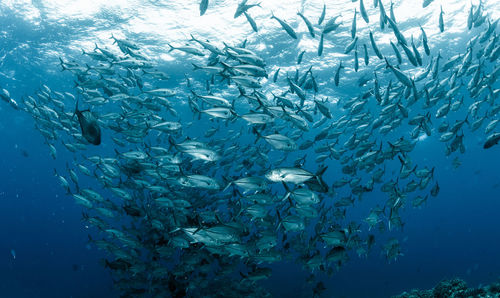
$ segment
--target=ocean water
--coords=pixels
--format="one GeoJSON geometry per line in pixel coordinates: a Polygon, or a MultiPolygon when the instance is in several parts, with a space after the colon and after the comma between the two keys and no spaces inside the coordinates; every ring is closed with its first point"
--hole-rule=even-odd
{"type": "MultiPolygon", "coordinates": [[[[241,178],[247,173],[262,177],[272,168],[292,166],[296,159],[306,155],[304,168],[314,173],[322,165],[329,166],[322,178],[328,186],[342,178],[360,177],[366,184],[372,174],[359,169],[359,175],[344,175],[340,162],[331,157],[317,163],[314,149],[327,142],[321,139],[311,147],[286,154],[256,136],[243,120],[215,120],[203,113],[200,117],[189,108],[190,89],[206,96],[205,86],[209,84],[212,93],[235,100],[234,110],[239,114],[258,109],[254,103],[246,101],[235,87],[198,71],[194,71],[192,64],[207,65],[209,50],[190,40],[191,34],[200,40],[208,40],[221,49],[226,45],[238,46],[246,39],[246,47],[264,59],[269,79],[261,78],[262,91],[272,102],[272,93],[281,94],[290,88],[286,76],[293,78],[298,68],[301,77],[311,66],[319,91],[306,90],[305,109],[310,111],[316,123],[322,117],[319,111],[314,112],[314,99],[325,100],[333,117],[317,129],[309,122],[309,129],[295,140],[298,145],[313,138],[324,128],[349,112],[342,104],[372,89],[373,80],[363,87],[358,85],[359,78],[377,73],[382,94],[389,83],[402,85],[382,60],[375,57],[368,34],[372,31],[382,54],[395,66],[396,58],[388,41],[397,42],[388,24],[381,31],[378,7],[364,0],[370,23],[365,22],[359,13],[359,1],[327,1],[325,22],[316,25],[323,8],[323,1],[264,1],[248,10],[260,29],[254,33],[245,16],[233,17],[239,1],[210,1],[204,15],[200,16],[199,1],[29,1],[1,0],[0,5],[0,88],[7,90],[20,107],[17,111],[4,100],[0,100],[0,232],[0,297],[118,297],[126,293],[104,261],[115,257],[99,248],[88,239],[105,239],[104,232],[82,220],[82,213],[95,215],[95,211],[77,204],[60,184],[55,172],[69,180],[68,170],[89,156],[116,157],[115,151],[146,150],[143,142],[118,146],[111,138],[124,136],[102,125],[102,144],[72,153],[62,143],[77,142],[60,131],[58,140],[46,140],[37,129],[39,125],[22,103],[30,96],[35,97],[46,86],[54,92],[68,92],[78,97],[75,83],[79,80],[68,71],[61,71],[60,58],[66,63],[95,66],[98,62],[83,54],[94,50],[96,44],[124,57],[111,37],[130,41],[140,48],[139,52],[159,70],[171,77],[162,82],[137,71],[146,84],[144,89],[167,88],[177,93],[169,100],[177,116],[163,109],[154,113],[168,121],[178,121],[183,125],[182,132],[171,133],[179,143],[187,137],[205,142],[228,139],[228,144],[217,146],[219,155],[233,167],[251,157],[243,148],[260,147],[271,158],[266,167],[250,168],[246,171],[224,170],[221,162],[205,163],[184,160],[184,172],[212,175],[223,185],[223,176],[241,178]],[[343,54],[351,39],[351,27],[355,7],[357,11],[359,70],[354,72],[354,53],[343,54]],[[338,14],[339,28],[325,35],[323,55],[317,55],[320,33],[325,23],[338,14]],[[169,49],[169,43],[176,47],[188,44],[203,51],[204,57],[169,49]],[[271,16],[271,12],[288,23],[296,31],[297,39],[291,38],[271,16]],[[316,37],[312,38],[297,11],[308,17],[315,27],[316,37]],[[334,77],[341,62],[345,68],[341,70],[339,86],[335,86],[334,77]],[[365,66],[363,44],[367,44],[371,62],[365,66]],[[48,143],[57,148],[57,158],[52,159],[48,143]],[[218,130],[212,137],[205,137],[207,127],[218,130]],[[278,82],[272,82],[272,76],[280,68],[278,82]],[[229,152],[231,144],[241,149],[238,153],[229,152]],[[297,65],[297,56],[305,50],[301,64],[297,65]],[[273,163],[282,157],[286,158],[279,164],[273,163]]],[[[473,286],[491,283],[500,276],[500,174],[499,145],[483,149],[487,136],[500,131],[498,127],[485,134],[487,124],[500,117],[498,113],[489,115],[479,129],[473,131],[469,125],[500,103],[497,78],[479,97],[472,97],[467,87],[473,73],[456,79],[465,85],[450,99],[455,102],[464,96],[464,104],[440,119],[434,116],[447,99],[440,99],[435,107],[425,108],[423,91],[418,102],[407,106],[409,117],[387,135],[371,130],[372,151],[404,137],[411,141],[409,118],[430,112],[432,136],[420,133],[414,149],[407,154],[417,168],[434,168],[433,179],[425,189],[407,194],[399,213],[404,224],[401,229],[389,227],[386,212],[381,224],[386,231],[370,228],[364,220],[372,208],[386,204],[389,194],[380,191],[382,183],[376,183],[374,189],[365,193],[346,209],[346,219],[332,219],[323,225],[338,223],[345,229],[351,220],[360,224],[362,238],[374,233],[375,243],[366,256],[359,256],[353,248],[340,266],[333,264],[331,275],[316,271],[314,284],[306,281],[310,273],[297,260],[300,240],[290,241],[294,257],[281,261],[258,264],[272,269],[272,276],[255,282],[276,297],[312,297],[314,285],[320,280],[326,288],[320,297],[388,297],[413,288],[429,289],[444,279],[459,277],[473,286]],[[456,135],[463,135],[464,152],[456,151],[446,156],[446,143],[439,141],[438,127],[444,120],[452,124],[467,117],[468,123],[456,135]],[[385,257],[384,244],[392,237],[399,241],[401,254],[395,259],[385,257]],[[418,208],[412,208],[412,198],[428,195],[427,202],[418,208]],[[469,111],[472,103],[485,100],[476,115],[469,111]],[[436,197],[430,195],[430,190],[438,182],[440,190],[436,197]]],[[[488,30],[488,21],[468,31],[467,20],[471,4],[467,1],[434,1],[424,9],[420,1],[395,1],[394,12],[398,27],[410,45],[412,34],[423,60],[423,66],[413,67],[402,50],[403,62],[399,68],[411,77],[428,66],[440,53],[440,68],[450,57],[467,52],[469,42],[488,30]],[[432,56],[424,55],[419,25],[425,28],[432,56]],[[440,5],[444,12],[444,33],[439,30],[440,5]]],[[[492,61],[476,53],[499,33],[496,27],[490,39],[474,44],[472,65],[483,63],[480,77],[486,77],[498,67],[498,57],[492,61]]],[[[320,195],[322,203],[314,208],[324,210],[340,198],[352,194],[348,185],[320,195]]],[[[78,172],[80,187],[93,188],[120,206],[114,195],[92,176],[88,177],[78,172]]],[[[397,156],[375,166],[385,170],[383,181],[397,180],[401,166],[397,156]]],[[[481,3],[482,15],[493,23],[500,18],[500,9],[496,1],[486,0],[481,3]]],[[[287,121],[266,125],[266,136],[274,132],[290,136],[299,130],[287,121]]],[[[111,112],[125,112],[115,100],[102,106],[82,104],[99,115],[111,112]]],[[[128,232],[132,221],[142,221],[110,208],[120,216],[112,227],[128,232]]],[[[166,134],[144,137],[146,144],[171,148],[166,134]]],[[[420,90],[450,76],[453,71],[445,71],[434,80],[431,75],[416,84],[420,90]]],[[[239,264],[228,283],[241,279],[238,273],[248,271],[241,259],[233,257],[239,264]]],[[[370,96],[367,111],[376,119],[380,113],[374,96],[370,96]]],[[[206,208],[226,215],[237,208],[229,204],[206,208]]],[[[274,210],[268,213],[281,238],[285,233],[274,210]]],[[[64,111],[72,114],[76,103],[68,96],[64,96],[64,111]]],[[[282,184],[269,182],[269,191],[284,196],[282,184]]],[[[334,147],[340,150],[352,131],[348,127],[334,147]]],[[[146,238],[151,231],[137,224],[138,233],[146,238]]],[[[314,236],[314,224],[309,224],[305,235],[314,236]]],[[[300,105],[297,94],[287,94],[289,99],[300,105]]],[[[207,192],[202,199],[218,198],[218,194],[207,192]]],[[[317,250],[323,253],[330,249],[317,242],[317,250]]],[[[186,194],[197,193],[197,189],[181,188],[186,194]]],[[[282,242],[276,250],[287,256],[282,242]]],[[[382,0],[388,15],[391,2],[382,0]]],[[[402,190],[413,176],[398,185],[402,190]]],[[[152,284],[150,279],[141,286],[147,289],[152,284]]],[[[462,62],[460,58],[452,70],[457,70],[462,62]]],[[[243,222],[251,226],[254,222],[245,218],[243,222]]],[[[198,296],[195,288],[187,294],[198,296]]],[[[166,229],[162,233],[169,236],[171,231],[166,229]]],[[[146,290],[145,297],[155,296],[146,290]]],[[[71,183],[72,194],[78,192],[71,183]]],[[[347,149],[347,156],[356,151],[347,149]]]]}

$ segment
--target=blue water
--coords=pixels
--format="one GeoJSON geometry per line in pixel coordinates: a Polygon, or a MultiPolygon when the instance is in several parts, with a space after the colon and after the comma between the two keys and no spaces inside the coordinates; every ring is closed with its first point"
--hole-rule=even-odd
{"type": "MultiPolygon", "coordinates": [[[[405,224],[403,230],[391,232],[391,236],[399,238],[403,255],[396,261],[388,262],[380,248],[383,242],[365,258],[360,258],[354,253],[350,254],[350,260],[330,277],[320,276],[326,287],[324,297],[386,297],[414,288],[431,288],[443,279],[460,277],[473,286],[490,283],[500,277],[500,239],[499,235],[500,219],[500,145],[487,150],[482,149],[485,139],[484,126],[476,132],[465,131],[466,153],[446,157],[437,132],[417,145],[411,156],[414,163],[423,166],[436,167],[435,176],[441,188],[438,197],[430,197],[420,210],[409,207],[400,212],[405,224]],[[452,161],[458,155],[462,165],[455,170],[452,166],[452,161]]],[[[88,235],[97,233],[81,222],[83,208],[67,195],[54,176],[54,169],[61,173],[75,157],[60,144],[56,145],[58,157],[53,161],[43,138],[34,128],[34,120],[24,112],[15,111],[1,100],[0,105],[0,291],[0,297],[118,297],[110,274],[100,263],[106,255],[88,243],[88,235]]],[[[154,29],[143,29],[146,25],[131,21],[135,12],[144,17],[155,5],[169,11],[168,3],[146,3],[142,11],[139,3],[129,3],[130,7],[106,7],[94,14],[72,19],[71,15],[62,15],[59,24],[51,13],[49,4],[37,1],[27,6],[37,8],[42,16],[29,19],[29,10],[10,2],[0,6],[0,87],[9,90],[12,98],[18,99],[33,94],[43,83],[55,91],[73,91],[72,74],[59,72],[58,58],[81,60],[80,48],[91,50],[94,41],[111,46],[108,38],[114,31],[142,45],[149,56],[157,58],[158,68],[167,72],[172,77],[167,86],[176,86],[190,70],[191,57],[183,55],[165,57],[164,33],[153,34],[154,29]]],[[[267,22],[258,35],[248,35],[250,44],[261,51],[270,69],[283,65],[293,69],[298,50],[289,51],[290,39],[280,28],[261,17],[256,17],[256,21],[267,22]]],[[[307,274],[298,264],[282,263],[273,265],[273,277],[261,283],[277,297],[309,296],[311,292],[305,281],[307,274]]],[[[334,91],[331,79],[338,63],[329,66],[326,58],[313,61],[318,65],[318,75],[324,78],[322,91],[329,97],[356,97],[358,89],[353,87],[359,75],[349,71],[341,80],[342,87],[334,91]]],[[[440,48],[445,59],[457,53],[463,53],[467,41],[480,31],[467,32],[451,28],[440,36],[428,32],[429,40],[434,42],[432,51],[440,48]]],[[[197,5],[188,5],[171,25],[173,43],[181,45],[197,25],[197,5]],[[182,31],[183,17],[191,28],[182,31]]],[[[199,22],[197,34],[210,32],[209,40],[216,42],[240,41],[249,34],[249,25],[241,18],[223,20],[234,25],[234,35],[228,28],[224,39],[211,30],[220,24],[211,24],[207,29],[199,22]]],[[[380,191],[367,194],[352,210],[353,216],[365,217],[371,203],[386,200],[380,191]]],[[[207,13],[215,18],[217,7],[231,7],[231,12],[238,3],[229,1],[213,1],[207,13]]],[[[421,18],[437,25],[436,12],[439,3],[434,3],[425,11],[435,11],[421,18]]],[[[348,35],[352,14],[350,0],[346,9],[343,34],[348,35]]],[[[326,52],[344,51],[345,43],[335,44],[333,37],[326,52]]],[[[314,45],[303,42],[302,48],[311,49],[304,58],[317,59],[314,45]]],[[[340,170],[338,164],[331,167],[324,179],[339,179],[334,169],[340,170]]],[[[378,12],[366,1],[372,12],[371,26],[378,26],[378,12]]],[[[104,148],[90,148],[95,155],[110,149],[114,145],[109,142],[104,148]]],[[[317,16],[322,6],[316,4],[308,13],[317,16]]],[[[405,29],[418,28],[415,21],[404,23],[405,29]]],[[[452,22],[464,24],[465,20],[458,15],[452,22]]],[[[499,19],[498,10],[492,10],[492,19],[499,19]]],[[[488,8],[494,7],[494,1],[485,1],[488,8]]],[[[82,179],[98,188],[96,181],[82,179]]],[[[301,34],[307,35],[306,29],[301,27],[301,34]]],[[[358,14],[358,25],[364,23],[358,14]]],[[[451,22],[453,15],[444,15],[451,22]]],[[[295,7],[289,18],[294,19],[295,7]]],[[[437,120],[433,124],[436,128],[441,121],[437,120]]],[[[311,168],[316,169],[314,162],[310,161],[311,168]]],[[[386,43],[380,48],[388,50],[386,43]]]]}

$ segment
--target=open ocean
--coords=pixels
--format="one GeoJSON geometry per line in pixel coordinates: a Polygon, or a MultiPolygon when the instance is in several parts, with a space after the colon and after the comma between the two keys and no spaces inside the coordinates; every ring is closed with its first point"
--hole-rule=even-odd
{"type": "Polygon", "coordinates": [[[424,8],[421,1],[364,1],[369,24],[363,19],[359,1],[270,1],[250,1],[209,0],[207,9],[200,17],[200,1],[129,1],[0,0],[0,285],[0,297],[265,297],[352,297],[389,297],[413,289],[431,289],[444,279],[460,278],[475,288],[496,282],[500,275],[500,145],[485,146],[489,137],[500,139],[500,111],[499,30],[500,6],[497,1],[434,0],[424,8]],[[305,182],[270,176],[275,169],[307,169],[305,182]],[[100,126],[100,144],[92,145],[81,119],[91,121],[100,126]],[[414,67],[394,32],[399,30],[406,39],[410,54],[416,50],[423,60],[414,67]],[[384,6],[388,19],[392,2],[398,30],[385,21],[381,30],[380,4],[384,6]],[[255,113],[273,119],[267,123],[251,123],[241,115],[255,113]],[[305,189],[320,202],[300,202],[296,191],[305,189]],[[252,195],[268,196],[272,202],[260,204],[248,198],[252,195]],[[242,186],[237,179],[257,176],[256,184],[242,186]],[[259,240],[264,234],[278,242],[266,248],[259,240]],[[102,195],[102,200],[89,198],[81,189],[90,189],[102,195]],[[314,38],[298,13],[302,13],[313,24],[314,38]],[[421,26],[426,34],[431,55],[425,55],[421,26]],[[384,59],[378,59],[370,38],[371,32],[384,59]],[[337,230],[335,244],[327,244],[326,234],[337,230]],[[181,144],[187,140],[204,143],[188,149],[181,144]],[[330,19],[335,28],[319,37],[330,19]],[[209,101],[211,95],[227,99],[227,103],[209,101]],[[407,140],[412,147],[407,151],[396,144],[407,140]],[[459,58],[447,70],[442,68],[452,57],[459,58]],[[326,15],[321,25],[317,23],[326,4],[326,15]],[[439,32],[441,7],[445,30],[439,32]],[[403,58],[399,64],[391,40],[403,58]],[[276,96],[288,99],[292,106],[280,103],[276,96]],[[471,5],[475,19],[468,30],[471,5]],[[376,209],[376,223],[366,218],[376,209]],[[69,183],[69,193],[61,183],[61,176],[69,183]],[[239,6],[247,15],[233,16],[239,6]],[[166,121],[177,128],[159,128],[166,121]],[[259,32],[252,30],[249,18],[255,22],[259,32]],[[378,169],[383,175],[379,181],[373,177],[378,169]],[[351,31],[356,8],[356,32],[351,31]],[[324,38],[322,53],[318,53],[320,38],[324,38]],[[182,161],[168,163],[166,155],[182,161]],[[321,264],[307,263],[316,256],[321,264]],[[360,77],[367,77],[367,84],[359,84],[360,77]],[[353,111],[353,104],[361,103],[359,111],[353,111]],[[77,165],[90,169],[88,176],[77,165]],[[337,203],[343,198],[349,198],[348,204],[337,203]],[[331,117],[317,106],[328,108],[331,117]],[[357,55],[359,70],[353,69],[357,55]],[[289,25],[296,38],[284,28],[289,25]],[[375,127],[378,117],[385,122],[375,127]],[[370,62],[365,64],[365,48],[370,62]],[[427,200],[417,204],[417,196],[427,200]],[[77,99],[80,108],[74,116],[77,99]],[[427,69],[429,74],[416,80],[427,69]],[[296,58],[304,51],[301,63],[296,58]]]}

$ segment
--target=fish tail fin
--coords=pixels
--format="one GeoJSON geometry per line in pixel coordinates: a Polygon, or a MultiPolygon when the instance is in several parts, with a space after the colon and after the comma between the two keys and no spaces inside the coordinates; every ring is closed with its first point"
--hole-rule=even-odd
{"type": "Polygon", "coordinates": [[[192,64],[194,68],[193,70],[197,70],[202,68],[202,67],[194,63],[192,63],[192,64]]]}
{"type": "Polygon", "coordinates": [[[66,70],[67,69],[64,65],[64,62],[61,57],[59,57],[61,68],[62,66],[62,71],[66,70]]]}
{"type": "Polygon", "coordinates": [[[217,214],[214,214],[216,219],[219,224],[224,224],[224,223],[221,219],[217,214]]]}
{"type": "Polygon", "coordinates": [[[304,112],[302,108],[304,106],[302,105],[296,105],[296,110],[297,108],[296,114],[303,113],[304,112]]]}
{"type": "Polygon", "coordinates": [[[329,166],[321,166],[318,170],[315,175],[316,177],[321,179],[322,175],[324,174],[328,167],[329,166]]]}
{"type": "Polygon", "coordinates": [[[170,52],[175,49],[170,43],[167,43],[167,44],[170,48],[168,52],[170,52]]]}
{"type": "Polygon", "coordinates": [[[255,141],[255,144],[261,137],[262,139],[262,136],[257,130],[255,127],[252,127],[252,131],[257,137],[255,141]]]}
{"type": "Polygon", "coordinates": [[[390,65],[386,57],[384,57],[386,64],[386,69],[390,68],[390,65]]]}
{"type": "Polygon", "coordinates": [[[194,90],[190,90],[190,91],[195,97],[199,97],[199,96],[194,90]]]}
{"type": "Polygon", "coordinates": [[[277,211],[276,209],[276,213],[278,218],[278,226],[276,227],[276,231],[279,229],[282,223],[282,219],[280,214],[278,209],[277,211]]]}
{"type": "Polygon", "coordinates": [[[222,177],[223,180],[226,184],[227,182],[227,184],[222,191],[223,192],[224,192],[232,185],[232,181],[230,181],[227,177],[223,176],[222,177]]]}
{"type": "Polygon", "coordinates": [[[193,113],[193,119],[197,116],[198,116],[198,120],[202,119],[201,118],[200,108],[199,107],[197,103],[189,97],[188,100],[189,106],[191,109],[193,113]]]}
{"type": "Polygon", "coordinates": [[[428,121],[431,125],[432,124],[431,120],[431,116],[430,112],[428,112],[425,117],[427,118],[427,123],[428,121]]]}
{"type": "Polygon", "coordinates": [[[170,146],[169,149],[172,147],[177,148],[177,145],[176,145],[174,140],[172,136],[170,136],[169,135],[168,140],[170,146]]]}
{"type": "Polygon", "coordinates": [[[75,107],[75,110],[73,114],[71,119],[73,120],[75,116],[79,111],[78,107],[79,105],[79,96],[78,96],[75,107]]]}

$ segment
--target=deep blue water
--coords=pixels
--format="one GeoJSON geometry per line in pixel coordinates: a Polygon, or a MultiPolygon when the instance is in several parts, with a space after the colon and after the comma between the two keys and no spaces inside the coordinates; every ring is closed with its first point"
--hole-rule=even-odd
{"type": "MultiPolygon", "coordinates": [[[[430,197],[421,209],[406,208],[400,213],[405,223],[402,231],[390,232],[400,240],[403,255],[390,264],[379,249],[373,250],[367,258],[358,258],[356,254],[331,277],[321,276],[327,288],[324,297],[386,297],[414,288],[431,288],[443,279],[460,277],[473,286],[490,283],[500,277],[500,174],[500,145],[487,150],[482,149],[485,137],[484,127],[476,132],[465,131],[466,153],[445,157],[443,144],[437,140],[437,133],[419,143],[411,154],[413,162],[419,165],[436,166],[435,176],[441,188],[438,197],[430,197]],[[452,159],[458,156],[462,165],[455,170],[452,166],[452,159]]],[[[113,288],[111,275],[100,263],[106,254],[88,244],[88,234],[96,232],[85,227],[81,220],[82,208],[69,197],[53,175],[55,169],[62,172],[75,156],[59,144],[57,160],[52,159],[42,137],[34,128],[34,121],[26,113],[15,111],[2,100],[0,108],[0,267],[0,297],[111,297],[119,295],[113,288]]],[[[89,24],[87,19],[69,22],[69,28],[57,28],[51,20],[41,26],[24,19],[20,12],[0,4],[0,34],[0,56],[4,55],[1,66],[0,87],[8,89],[14,99],[33,94],[43,83],[56,91],[71,91],[73,77],[68,73],[61,73],[57,63],[57,56],[80,58],[79,47],[90,49],[101,25],[103,34],[107,34],[110,27],[117,32],[123,20],[110,18],[107,23],[99,24],[109,11],[102,12],[101,19],[94,28],[77,31],[89,24]],[[63,41],[76,34],[68,48],[63,41]]],[[[306,272],[297,265],[287,263],[274,265],[273,276],[262,284],[278,297],[307,296],[311,288],[305,285],[306,272]]],[[[278,28],[274,28],[274,37],[266,36],[252,37],[252,41],[269,38],[271,43],[279,38],[284,55],[271,51],[268,66],[279,61],[286,65],[294,65],[297,51],[292,53],[284,51],[289,38],[278,28]]],[[[181,55],[174,60],[159,61],[159,69],[168,70],[173,79],[172,86],[183,79],[185,71],[190,71],[189,59],[181,55]]],[[[441,53],[448,58],[447,47],[454,53],[463,52],[465,44],[473,33],[464,32],[455,45],[450,35],[448,46],[445,37],[440,37],[441,53]]],[[[366,195],[353,212],[353,216],[366,216],[370,203],[384,200],[382,192],[375,191],[366,195]]],[[[148,47],[149,54],[159,51],[153,35],[147,33],[142,41],[138,30],[132,31],[126,37],[148,47]]],[[[352,71],[342,79],[346,85],[340,92],[330,96],[356,97],[357,89],[352,87],[357,77],[352,71]]],[[[324,179],[337,179],[340,174],[333,164],[324,179]]],[[[92,148],[92,155],[111,150],[113,144],[109,142],[102,148],[92,148]]],[[[328,72],[333,77],[335,66],[325,67],[318,71],[324,78],[328,72]]],[[[325,95],[332,89],[330,85],[325,86],[325,95]]],[[[350,14],[344,26],[350,28],[350,14]]],[[[87,183],[96,187],[96,182],[89,179],[87,183]]],[[[220,5],[231,5],[221,0],[220,5]]],[[[317,56],[313,49],[311,56],[317,56]]],[[[499,88],[498,82],[492,88],[499,88]]]]}

